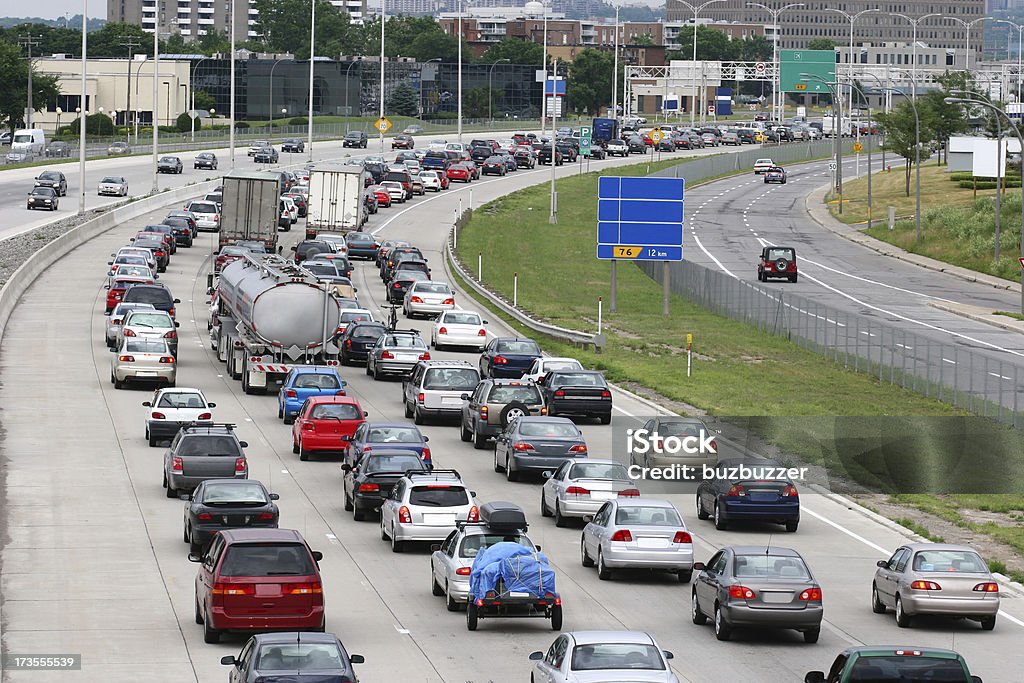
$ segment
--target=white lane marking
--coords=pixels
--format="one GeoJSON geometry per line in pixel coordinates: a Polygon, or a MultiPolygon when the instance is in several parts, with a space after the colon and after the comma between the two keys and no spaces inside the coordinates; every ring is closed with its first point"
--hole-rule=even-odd
{"type": "Polygon", "coordinates": [[[906,350],[913,350],[913,347],[902,345],[904,344],[898,343],[895,345],[906,350]]]}
{"type": "Polygon", "coordinates": [[[722,271],[734,278],[739,279],[737,276],[730,271],[706,248],[704,246],[694,231],[693,236],[695,242],[705,255],[715,262],[722,271]]]}
{"type": "Polygon", "coordinates": [[[400,634],[406,635],[410,634],[410,630],[402,628],[401,629],[398,625],[394,625],[395,630],[400,634]]]}
{"type": "Polygon", "coordinates": [[[925,298],[950,303],[956,303],[954,301],[903,288],[849,273],[803,257],[801,260],[839,275],[849,277],[853,279],[901,292],[911,294],[925,298]]]}

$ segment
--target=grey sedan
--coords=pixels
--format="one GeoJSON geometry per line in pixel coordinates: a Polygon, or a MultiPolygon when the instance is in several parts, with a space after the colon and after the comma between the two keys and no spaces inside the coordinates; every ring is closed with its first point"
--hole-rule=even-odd
{"type": "Polygon", "coordinates": [[[166,173],[181,174],[183,170],[183,165],[179,157],[171,156],[165,156],[160,158],[157,163],[157,173],[166,173]]]}
{"type": "Polygon", "coordinates": [[[674,416],[658,416],[647,421],[642,428],[634,433],[630,455],[630,463],[651,467],[678,464],[696,467],[699,472],[702,465],[713,467],[719,462],[717,441],[711,436],[719,434],[716,430],[712,430],[701,420],[697,418],[674,416]],[[672,449],[673,441],[693,437],[699,446],[702,435],[706,443],[710,437],[710,452],[699,452],[689,453],[681,449],[672,449]]]}
{"type": "Polygon", "coordinates": [[[381,336],[369,351],[366,369],[366,374],[378,380],[387,375],[393,375],[408,376],[418,361],[430,359],[428,347],[421,337],[415,331],[403,332],[399,331],[389,333],[381,336]]]}
{"type": "Polygon", "coordinates": [[[494,468],[496,472],[505,472],[508,481],[515,481],[523,471],[539,473],[558,469],[567,458],[586,458],[588,451],[583,435],[573,422],[567,418],[524,415],[511,421],[495,438],[494,468]]]}
{"type": "Polygon", "coordinates": [[[821,588],[800,554],[795,550],[773,546],[739,546],[720,549],[706,564],[696,563],[693,568],[700,571],[691,593],[691,617],[694,624],[703,626],[712,617],[717,640],[729,640],[735,627],[790,629],[802,631],[806,643],[818,642],[823,612],[821,588]]]}
{"type": "Polygon", "coordinates": [[[692,538],[675,506],[667,500],[629,497],[625,500],[607,500],[595,516],[583,518],[588,522],[583,531],[581,542],[581,560],[584,567],[597,566],[599,580],[611,579],[613,569],[655,569],[675,573],[681,583],[689,583],[694,568],[692,538]]]}
{"type": "Polygon", "coordinates": [[[125,339],[134,338],[145,340],[161,340],[166,342],[172,355],[177,357],[178,341],[176,329],[180,326],[167,312],[160,310],[141,310],[131,312],[124,318],[117,336],[116,345],[120,346],[125,339]]]}
{"type": "Polygon", "coordinates": [[[567,520],[571,517],[581,518],[587,515],[595,515],[606,501],[620,497],[638,497],[640,493],[624,466],[612,460],[580,459],[573,458],[564,462],[554,473],[544,472],[546,480],[541,492],[541,514],[545,517],[553,516],[557,527],[567,526],[567,520]]]}
{"type": "Polygon", "coordinates": [[[979,621],[983,630],[994,629],[1000,601],[998,584],[982,558],[971,547],[959,545],[923,543],[902,545],[888,560],[879,560],[872,584],[872,611],[882,615],[890,608],[894,608],[898,627],[910,627],[912,617],[919,615],[933,615],[964,618],[979,621]]]}

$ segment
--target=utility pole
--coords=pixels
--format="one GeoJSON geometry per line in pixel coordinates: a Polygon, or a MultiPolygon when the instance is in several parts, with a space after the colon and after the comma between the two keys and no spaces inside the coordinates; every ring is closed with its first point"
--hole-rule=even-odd
{"type": "Polygon", "coordinates": [[[128,120],[131,115],[131,68],[134,48],[142,44],[135,42],[130,38],[126,41],[119,43],[119,45],[128,48],[128,54],[127,73],[128,77],[127,98],[125,113],[125,125],[130,129],[131,122],[128,120]]]}
{"type": "Polygon", "coordinates": [[[35,36],[29,35],[18,39],[19,45],[23,47],[27,47],[28,53],[28,74],[26,124],[26,128],[32,129],[33,99],[33,91],[32,78],[33,74],[32,61],[32,48],[39,45],[42,36],[35,36]]]}

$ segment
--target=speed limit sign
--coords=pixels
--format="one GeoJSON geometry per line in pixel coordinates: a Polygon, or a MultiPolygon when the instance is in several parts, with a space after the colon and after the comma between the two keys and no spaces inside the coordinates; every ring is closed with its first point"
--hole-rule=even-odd
{"type": "Polygon", "coordinates": [[[837,170],[837,162],[833,161],[832,161],[830,162],[829,163],[829,170],[833,172],[837,170]]]}

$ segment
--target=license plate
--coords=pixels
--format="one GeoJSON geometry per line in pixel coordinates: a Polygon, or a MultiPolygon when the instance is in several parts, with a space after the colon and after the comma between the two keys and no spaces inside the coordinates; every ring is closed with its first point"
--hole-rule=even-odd
{"type": "Polygon", "coordinates": [[[592,499],[601,500],[610,500],[617,497],[614,492],[596,491],[591,491],[590,495],[592,499]]]}
{"type": "Polygon", "coordinates": [[[402,353],[398,353],[400,354],[395,354],[397,360],[407,361],[414,360],[418,360],[418,355],[412,354],[402,353]]]}
{"type": "Polygon", "coordinates": [[[761,596],[763,602],[776,604],[785,603],[790,603],[792,600],[792,592],[786,591],[780,591],[770,592],[762,591],[761,596]]]}
{"type": "Polygon", "coordinates": [[[641,548],[646,548],[657,549],[669,547],[669,539],[663,538],[637,537],[637,546],[641,548]]]}
{"type": "Polygon", "coordinates": [[[527,592],[513,591],[508,593],[509,597],[520,598],[527,598],[531,597],[531,594],[527,592]]]}
{"type": "Polygon", "coordinates": [[[139,377],[153,377],[158,374],[154,371],[139,371],[135,374],[139,377]]]}
{"type": "Polygon", "coordinates": [[[433,526],[455,526],[455,514],[439,513],[423,513],[423,519],[425,524],[433,526]]]}
{"type": "Polygon", "coordinates": [[[462,399],[458,397],[443,397],[442,400],[442,406],[450,406],[461,407],[462,403],[462,399]]]}

